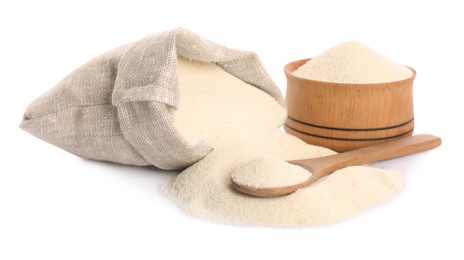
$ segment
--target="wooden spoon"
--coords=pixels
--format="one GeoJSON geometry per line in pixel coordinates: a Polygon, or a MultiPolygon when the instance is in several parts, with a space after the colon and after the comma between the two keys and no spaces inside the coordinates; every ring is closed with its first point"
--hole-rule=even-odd
{"type": "Polygon", "coordinates": [[[348,166],[359,165],[403,156],[431,149],[437,147],[441,144],[441,139],[435,136],[422,134],[414,136],[406,137],[346,152],[323,157],[308,159],[287,161],[289,163],[300,166],[312,173],[311,177],[305,181],[291,186],[266,188],[256,188],[237,183],[231,178],[232,185],[240,192],[259,197],[276,197],[290,194],[301,188],[306,187],[320,178],[329,174],[337,170],[348,166]]]}

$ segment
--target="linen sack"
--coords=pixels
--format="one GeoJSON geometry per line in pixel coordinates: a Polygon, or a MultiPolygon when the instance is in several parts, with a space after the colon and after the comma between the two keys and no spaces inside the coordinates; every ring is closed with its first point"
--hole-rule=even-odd
{"type": "Polygon", "coordinates": [[[173,114],[180,103],[177,73],[177,55],[189,59],[215,63],[227,72],[244,81],[268,93],[284,106],[284,102],[280,92],[261,64],[256,54],[224,47],[203,38],[185,29],[178,28],[172,30],[153,34],[138,41],[112,50],[97,57],[77,69],[66,77],[53,88],[30,104],[25,112],[20,127],[35,136],[69,152],[85,158],[139,166],[152,165],[164,169],[181,169],[189,166],[201,159],[213,148],[203,141],[191,146],[173,126],[173,114]]]}

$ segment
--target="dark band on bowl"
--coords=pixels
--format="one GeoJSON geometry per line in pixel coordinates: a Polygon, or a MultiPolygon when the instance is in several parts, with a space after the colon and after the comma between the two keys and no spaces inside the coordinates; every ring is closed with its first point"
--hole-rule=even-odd
{"type": "MultiPolygon", "coordinates": [[[[396,138],[403,136],[407,136],[409,134],[413,132],[414,128],[415,127],[413,127],[406,131],[402,133],[390,136],[374,138],[342,138],[326,136],[318,135],[297,129],[285,123],[284,126],[296,132],[313,137],[327,139],[331,140],[348,141],[378,141],[391,139],[396,138]]],[[[356,131],[376,131],[395,128],[395,127],[390,127],[389,128],[367,129],[348,129],[350,130],[335,128],[329,128],[327,129],[335,130],[356,131]]],[[[406,123],[402,124],[395,126],[397,127],[403,126],[409,123],[414,122],[410,120],[406,123]]]]}
{"type": "Polygon", "coordinates": [[[377,128],[357,128],[359,129],[353,128],[340,128],[317,125],[305,122],[288,116],[287,118],[300,124],[301,124],[313,127],[331,130],[344,131],[378,131],[391,129],[400,127],[408,124],[414,121],[414,117],[407,121],[403,123],[397,125],[385,127],[377,128]]]}

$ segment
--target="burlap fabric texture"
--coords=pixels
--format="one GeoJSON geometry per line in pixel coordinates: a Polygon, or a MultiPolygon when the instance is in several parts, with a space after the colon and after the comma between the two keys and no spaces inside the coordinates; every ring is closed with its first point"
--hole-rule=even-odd
{"type": "Polygon", "coordinates": [[[39,138],[74,154],[85,158],[139,166],[152,165],[164,169],[181,169],[189,166],[201,159],[213,148],[204,142],[193,145],[187,143],[173,125],[173,115],[180,101],[177,74],[177,56],[201,61],[214,62],[230,74],[268,93],[284,106],[284,102],[280,92],[262,66],[256,54],[224,47],[205,39],[185,29],[179,28],[168,31],[153,34],[138,41],[112,50],[95,58],[77,69],[61,81],[53,88],[30,104],[25,113],[20,127],[39,138]]]}

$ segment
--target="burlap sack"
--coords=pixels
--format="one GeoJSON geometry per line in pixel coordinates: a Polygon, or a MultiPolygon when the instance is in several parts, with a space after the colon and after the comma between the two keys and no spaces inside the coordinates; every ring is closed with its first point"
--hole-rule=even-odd
{"type": "Polygon", "coordinates": [[[212,149],[207,143],[201,142],[193,146],[188,144],[173,126],[173,114],[179,103],[179,93],[177,77],[177,56],[203,61],[214,62],[231,74],[275,97],[280,104],[284,105],[284,101],[278,89],[267,74],[254,53],[230,49],[211,42],[187,30],[181,28],[151,35],[137,42],[117,48],[97,57],[79,68],[65,78],[49,91],[30,104],[25,113],[20,127],[39,138],[74,154],[85,158],[132,165],[153,165],[163,169],[180,169],[189,166],[202,158],[212,149]]]}

